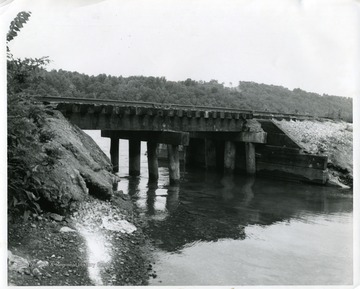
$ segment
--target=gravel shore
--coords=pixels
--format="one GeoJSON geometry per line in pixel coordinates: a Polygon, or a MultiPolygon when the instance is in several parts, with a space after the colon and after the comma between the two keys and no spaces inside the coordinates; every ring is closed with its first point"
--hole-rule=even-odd
{"type": "Polygon", "coordinates": [[[67,216],[63,216],[48,213],[40,215],[31,215],[26,222],[19,216],[14,215],[10,216],[8,230],[8,285],[28,286],[41,285],[41,286],[64,285],[147,285],[149,277],[156,275],[152,271],[152,264],[150,258],[151,245],[147,241],[140,227],[139,219],[128,196],[118,192],[111,201],[102,201],[90,197],[86,202],[82,203],[77,211],[67,216]]]}

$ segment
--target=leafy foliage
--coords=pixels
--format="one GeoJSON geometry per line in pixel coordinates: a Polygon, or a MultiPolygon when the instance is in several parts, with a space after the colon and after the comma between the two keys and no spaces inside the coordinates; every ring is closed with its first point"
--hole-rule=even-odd
{"type": "MultiPolygon", "coordinates": [[[[33,100],[29,95],[33,94],[37,91],[37,86],[42,80],[40,73],[49,61],[46,57],[38,59],[33,59],[27,58],[23,60],[19,59],[14,59],[8,48],[7,59],[7,71],[8,91],[7,95],[8,115],[8,200],[10,209],[17,209],[24,213],[25,219],[29,214],[29,210],[40,213],[41,209],[38,202],[40,198],[40,192],[42,185],[36,174],[39,165],[30,166],[29,163],[36,163],[37,155],[33,152],[41,151],[40,142],[42,133],[41,128],[41,122],[44,108],[33,100]]],[[[9,31],[7,35],[7,42],[11,41],[17,34],[30,17],[31,12],[20,12],[11,23],[9,31]]],[[[49,140],[48,136],[45,140],[49,140]]]]}
{"type": "Polygon", "coordinates": [[[9,42],[14,39],[17,35],[17,34],[26,22],[27,22],[31,15],[31,12],[27,12],[23,11],[21,13],[20,11],[11,23],[7,35],[7,42],[9,42]]]}
{"type": "Polygon", "coordinates": [[[43,80],[40,72],[42,71],[49,61],[47,57],[37,58],[33,59],[29,58],[21,59],[15,59],[11,57],[11,58],[7,60],[7,82],[8,94],[11,96],[23,92],[25,92],[30,95],[35,93],[36,95],[37,87],[43,80]]]}
{"type": "Polygon", "coordinates": [[[15,207],[23,211],[30,209],[36,212],[40,212],[40,207],[38,203],[39,197],[39,190],[41,186],[40,181],[36,178],[35,174],[37,167],[29,167],[29,157],[35,158],[36,157],[32,152],[38,149],[38,143],[39,129],[35,120],[38,113],[38,107],[31,104],[31,100],[22,95],[9,97],[8,104],[8,200],[11,209],[15,207]]]}
{"type": "Polygon", "coordinates": [[[43,82],[39,84],[37,92],[43,95],[104,99],[140,101],[208,106],[215,106],[285,113],[306,114],[317,116],[336,118],[352,121],[352,99],[350,98],[311,93],[298,89],[290,90],[280,86],[268,85],[251,82],[239,82],[238,87],[227,87],[215,80],[207,82],[189,79],[176,82],[167,80],[163,77],[147,77],[141,76],[119,77],[102,74],[94,76],[61,70],[53,70],[49,72],[42,71],[43,82]]]}

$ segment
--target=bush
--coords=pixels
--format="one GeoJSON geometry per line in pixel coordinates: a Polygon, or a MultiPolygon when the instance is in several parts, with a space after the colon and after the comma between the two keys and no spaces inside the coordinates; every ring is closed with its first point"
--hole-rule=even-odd
{"type": "Polygon", "coordinates": [[[38,203],[39,197],[39,191],[41,188],[41,182],[36,178],[35,173],[38,166],[30,167],[29,163],[34,163],[28,159],[37,157],[33,152],[39,150],[39,141],[40,129],[37,124],[40,107],[32,102],[31,98],[27,98],[22,95],[9,95],[8,98],[8,196],[9,208],[16,208],[22,211],[32,210],[37,213],[41,211],[40,207],[38,203]]]}
{"type": "MultiPolygon", "coordinates": [[[[42,79],[42,74],[44,67],[49,61],[47,57],[37,58],[15,59],[7,46],[7,63],[8,131],[8,201],[9,209],[13,209],[24,212],[26,218],[29,214],[30,209],[36,213],[41,211],[38,201],[40,200],[40,192],[42,188],[42,184],[36,176],[36,172],[40,164],[35,161],[39,158],[38,152],[41,152],[41,141],[45,142],[51,140],[51,135],[41,131],[41,123],[43,116],[44,107],[36,103],[28,94],[36,94],[37,88],[42,79]]],[[[11,23],[7,35],[7,43],[13,40],[30,17],[31,12],[19,12],[11,23]]],[[[49,156],[53,162],[53,156],[49,156]]]]}

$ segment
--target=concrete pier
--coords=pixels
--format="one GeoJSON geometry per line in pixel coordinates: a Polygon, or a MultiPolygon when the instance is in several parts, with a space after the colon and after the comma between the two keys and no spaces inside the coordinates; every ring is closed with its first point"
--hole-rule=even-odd
{"type": "Polygon", "coordinates": [[[234,142],[230,141],[225,141],[224,156],[224,173],[228,174],[228,173],[232,174],[235,168],[235,161],[236,147],[234,142]]]}
{"type": "Polygon", "coordinates": [[[130,139],[129,142],[129,175],[132,176],[139,176],[140,174],[140,162],[141,146],[141,142],[137,140],[134,140],[130,139]]]}
{"type": "Polygon", "coordinates": [[[255,145],[252,143],[245,143],[246,157],[246,170],[247,174],[252,175],[254,175],[256,172],[256,168],[255,149],[255,145]]]}
{"type": "Polygon", "coordinates": [[[147,152],[148,164],[149,182],[157,182],[159,177],[158,168],[157,146],[158,144],[155,142],[149,141],[147,143],[147,152]]]}
{"type": "Polygon", "coordinates": [[[113,172],[115,172],[115,173],[119,171],[119,138],[111,138],[110,149],[110,154],[111,162],[113,166],[113,172]]]}
{"type": "Polygon", "coordinates": [[[205,139],[205,165],[207,169],[212,169],[216,168],[217,164],[216,157],[216,147],[214,141],[210,139],[205,139]]]}
{"type": "Polygon", "coordinates": [[[167,145],[168,155],[168,165],[169,169],[170,185],[178,185],[180,181],[180,168],[179,153],[179,149],[177,145],[167,145]]]}

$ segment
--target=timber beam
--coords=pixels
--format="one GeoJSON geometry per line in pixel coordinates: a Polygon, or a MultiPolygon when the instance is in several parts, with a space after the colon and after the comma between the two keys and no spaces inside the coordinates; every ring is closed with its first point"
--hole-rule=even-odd
{"type": "Polygon", "coordinates": [[[83,129],[110,130],[145,131],[161,131],[165,130],[172,131],[233,131],[231,132],[246,130],[245,124],[252,118],[252,114],[227,111],[213,111],[199,110],[187,108],[181,109],[140,107],[134,106],[123,106],[101,105],[73,103],[59,103],[57,107],[69,121],[83,129]]]}
{"type": "Polygon", "coordinates": [[[267,141],[267,134],[264,132],[218,132],[214,133],[208,132],[191,132],[190,134],[190,138],[208,139],[215,140],[223,140],[235,142],[261,143],[266,143],[267,141]]]}
{"type": "Polygon", "coordinates": [[[151,141],[157,143],[167,144],[172,145],[178,145],[189,146],[189,133],[185,132],[165,131],[125,131],[105,130],[101,130],[101,137],[108,137],[112,138],[125,139],[141,141],[151,141]]]}

